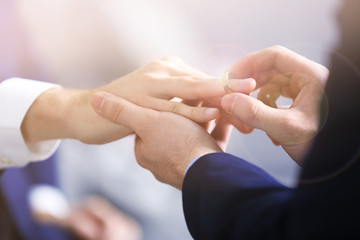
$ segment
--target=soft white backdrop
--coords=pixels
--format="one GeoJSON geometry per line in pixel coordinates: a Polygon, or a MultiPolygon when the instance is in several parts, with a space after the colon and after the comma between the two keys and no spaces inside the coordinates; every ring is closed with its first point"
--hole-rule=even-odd
{"type": "MultiPolygon", "coordinates": [[[[113,0],[35,0],[31,1],[17,0],[19,17],[26,28],[33,49],[46,72],[49,81],[57,82],[67,87],[87,87],[98,86],[139,67],[152,60],[168,55],[174,55],[210,74],[221,76],[222,71],[244,54],[274,45],[283,45],[327,66],[331,47],[337,42],[337,35],[335,15],[338,0],[306,0],[300,1],[278,0],[227,0],[223,1],[187,0],[178,1],[150,0],[117,1],[113,0]]],[[[180,192],[156,181],[150,173],[137,166],[133,153],[133,138],[129,137],[120,141],[102,146],[87,146],[75,141],[64,141],[59,153],[61,157],[60,166],[63,187],[72,202],[92,193],[104,194],[118,206],[133,215],[143,224],[146,239],[189,239],[182,213],[180,192]]],[[[286,185],[293,186],[299,169],[284,152],[280,147],[274,147],[263,132],[257,131],[247,136],[237,132],[233,133],[228,151],[264,168],[286,185]]]]}

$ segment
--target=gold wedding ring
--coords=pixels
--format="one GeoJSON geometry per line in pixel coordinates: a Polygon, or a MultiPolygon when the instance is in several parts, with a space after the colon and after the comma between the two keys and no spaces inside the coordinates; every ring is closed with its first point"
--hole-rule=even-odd
{"type": "Polygon", "coordinates": [[[231,72],[225,72],[223,75],[222,79],[222,83],[225,93],[229,93],[232,92],[232,88],[231,90],[229,79],[231,79],[233,75],[231,72]]]}

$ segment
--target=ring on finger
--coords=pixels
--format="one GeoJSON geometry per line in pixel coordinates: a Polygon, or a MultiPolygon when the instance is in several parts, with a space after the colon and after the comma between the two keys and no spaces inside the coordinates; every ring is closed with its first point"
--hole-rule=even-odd
{"type": "Polygon", "coordinates": [[[222,79],[222,83],[225,93],[229,93],[233,91],[232,90],[230,84],[229,79],[232,78],[233,74],[230,72],[225,72],[223,75],[222,79]]]}

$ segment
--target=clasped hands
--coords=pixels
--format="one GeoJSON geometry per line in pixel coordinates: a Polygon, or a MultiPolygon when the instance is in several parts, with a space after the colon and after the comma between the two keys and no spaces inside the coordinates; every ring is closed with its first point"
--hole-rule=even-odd
{"type": "MultiPolygon", "coordinates": [[[[165,76],[166,80],[156,85],[150,81],[144,90],[140,83],[135,96],[119,97],[107,92],[96,92],[91,99],[93,107],[99,115],[118,125],[127,127],[136,133],[135,153],[138,162],[141,166],[150,170],[158,180],[169,184],[180,189],[188,166],[193,159],[206,154],[223,151],[221,147],[225,148],[230,135],[232,125],[244,133],[251,132],[253,128],[264,130],[276,145],[281,145],[294,161],[300,164],[320,126],[320,106],[324,96],[323,91],[328,75],[328,70],[324,67],[282,47],[277,46],[245,56],[228,69],[237,77],[230,82],[233,93],[226,94],[220,85],[221,82],[187,66],[178,59],[171,59],[171,62],[183,67],[193,77],[165,76]],[[293,102],[289,108],[274,108],[275,100],[281,95],[292,98],[293,102]],[[162,99],[151,102],[151,100],[142,102],[146,91],[154,87],[152,95],[162,99]],[[180,97],[196,107],[187,106],[182,103],[174,104],[163,99],[169,99],[173,97],[180,97]],[[216,126],[209,135],[206,123],[201,125],[194,122],[202,123],[206,122],[216,118],[216,126]],[[249,96],[250,91],[260,88],[258,99],[249,96]],[[220,111],[205,106],[216,106],[220,111]]],[[[126,89],[129,93],[132,89],[126,89]]]]}
{"type": "Polygon", "coordinates": [[[116,140],[133,133],[137,134],[135,152],[138,163],[152,172],[157,179],[180,189],[188,166],[193,159],[208,153],[219,152],[225,149],[233,125],[242,132],[249,133],[254,128],[264,130],[276,145],[281,145],[294,161],[300,164],[313,138],[319,130],[320,106],[324,96],[323,91],[328,75],[328,70],[324,67],[282,47],[277,46],[250,54],[242,58],[228,69],[236,78],[229,81],[232,93],[226,94],[221,81],[189,66],[177,58],[172,57],[153,62],[134,72],[97,89],[85,90],[51,89],[42,94],[31,107],[22,124],[22,132],[26,142],[34,142],[57,138],[73,138],[89,144],[101,144],[116,140]],[[293,102],[289,108],[275,107],[275,100],[281,95],[291,98],[293,102]],[[216,127],[209,133],[208,122],[216,118],[216,127]],[[248,95],[256,89],[260,89],[257,99],[248,95]],[[183,102],[169,101],[174,98],[181,98],[183,102]]]}

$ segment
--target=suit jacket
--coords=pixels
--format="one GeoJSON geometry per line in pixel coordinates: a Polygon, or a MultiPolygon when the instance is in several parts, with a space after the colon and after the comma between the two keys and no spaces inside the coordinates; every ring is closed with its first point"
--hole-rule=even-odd
{"type": "Polygon", "coordinates": [[[298,184],[297,188],[288,188],[280,184],[266,172],[244,160],[224,153],[209,154],[199,159],[189,170],[185,178],[183,186],[183,205],[187,224],[192,236],[196,239],[360,239],[360,164],[359,160],[360,148],[360,0],[345,0],[338,17],[341,30],[341,44],[337,51],[333,54],[331,72],[326,89],[329,106],[328,118],[324,127],[317,137],[312,149],[306,158],[298,184]]]}
{"type": "Polygon", "coordinates": [[[51,158],[45,161],[32,163],[23,168],[11,168],[6,170],[0,178],[0,220],[2,224],[0,226],[0,239],[3,240],[24,239],[29,240],[63,240],[74,239],[70,235],[63,230],[55,226],[39,224],[32,217],[30,208],[27,197],[29,189],[34,185],[39,184],[47,184],[57,186],[56,161],[56,155],[53,155],[51,158]]]}

